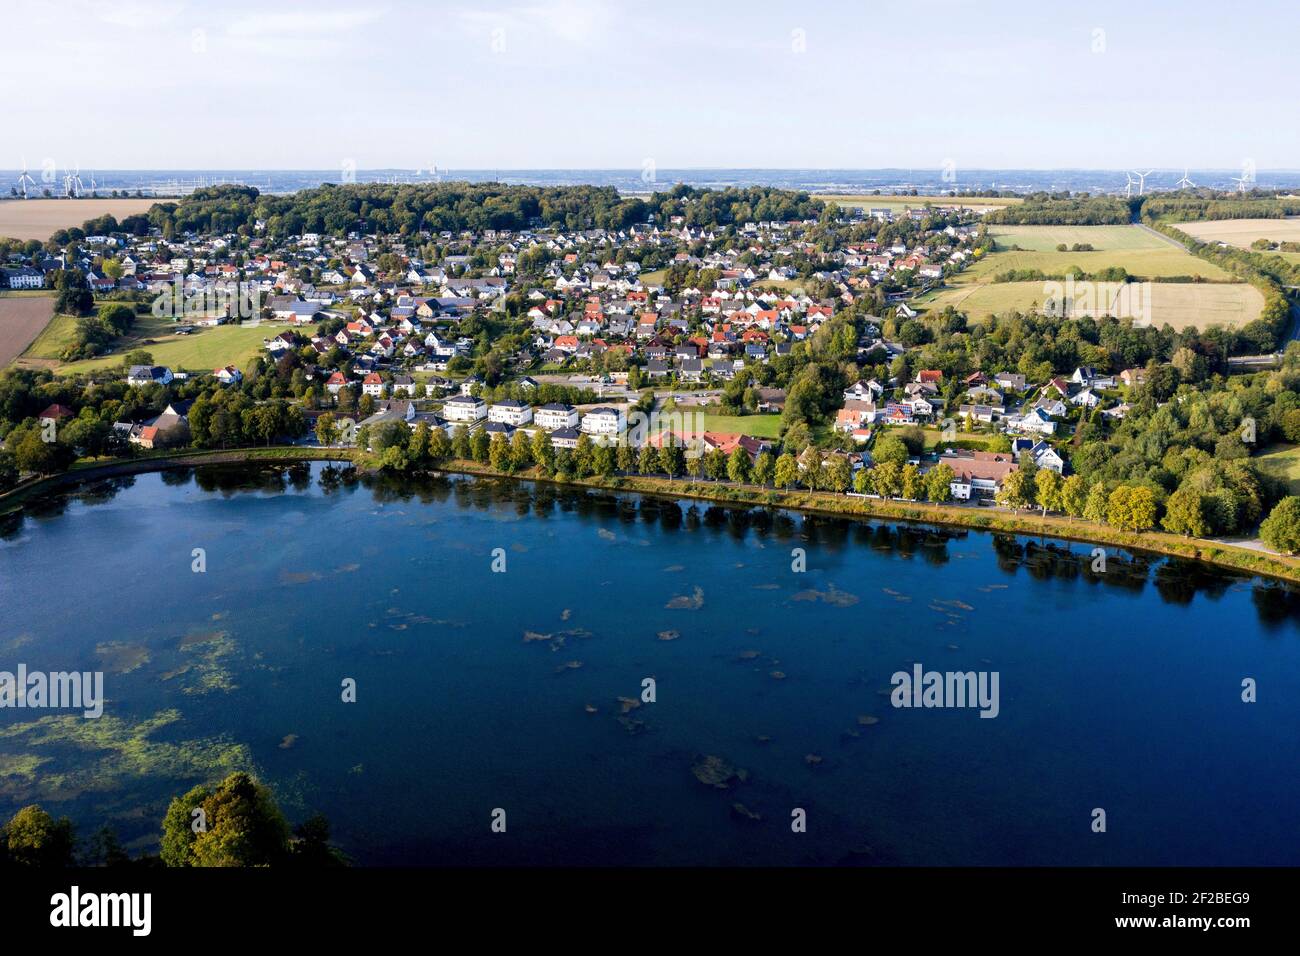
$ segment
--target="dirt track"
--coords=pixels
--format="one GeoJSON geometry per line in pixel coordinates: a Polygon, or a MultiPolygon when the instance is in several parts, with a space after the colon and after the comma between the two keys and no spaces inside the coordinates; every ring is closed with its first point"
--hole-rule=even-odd
{"type": "Polygon", "coordinates": [[[53,315],[55,298],[48,296],[0,297],[0,368],[5,367],[22,354],[48,324],[53,315]]]}

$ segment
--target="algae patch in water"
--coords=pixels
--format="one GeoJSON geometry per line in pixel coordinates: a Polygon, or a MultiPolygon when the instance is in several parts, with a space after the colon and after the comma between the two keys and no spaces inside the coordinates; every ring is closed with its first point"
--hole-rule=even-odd
{"type": "Polygon", "coordinates": [[[183,658],[183,663],[160,676],[165,681],[184,677],[182,692],[192,695],[199,695],[217,691],[229,692],[238,688],[228,661],[237,652],[237,644],[227,630],[188,634],[179,641],[178,649],[183,658]]]}
{"type": "Polygon", "coordinates": [[[0,794],[15,801],[54,801],[71,799],[88,792],[111,792],[131,785],[143,778],[162,778],[183,781],[210,780],[236,770],[253,770],[254,763],[247,747],[220,736],[165,742],[152,738],[182,720],[178,710],[166,709],[139,721],[107,715],[91,721],[76,715],[54,715],[0,729],[0,750],[15,749],[17,753],[0,753],[0,794]]]}

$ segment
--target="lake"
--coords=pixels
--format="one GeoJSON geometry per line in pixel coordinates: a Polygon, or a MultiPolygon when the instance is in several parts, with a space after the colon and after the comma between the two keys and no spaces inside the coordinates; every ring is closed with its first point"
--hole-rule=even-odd
{"type": "Polygon", "coordinates": [[[1300,597],[1289,587],[1160,557],[1112,551],[1097,571],[1091,545],[459,477],[402,480],[362,477],[346,466],[300,464],[291,468],[204,468],[98,481],[35,502],[0,525],[0,670],[103,670],[107,702],[98,721],[65,711],[0,708],[0,813],[34,802],[73,818],[84,836],[106,822],[132,850],[154,852],[168,800],[196,784],[249,768],[272,787],[292,823],[321,811],[356,864],[920,865],[924,864],[1241,865],[1300,863],[1300,798],[1294,785],[1300,752],[1300,597]],[[970,707],[893,707],[893,674],[921,670],[997,675],[997,717],[970,707]],[[1242,701],[1244,679],[1256,681],[1258,701],[1242,701]],[[491,831],[495,810],[505,811],[506,833],[491,831]],[[1094,832],[1095,809],[1105,810],[1106,832],[1094,832]],[[347,679],[355,682],[355,703],[342,700],[347,679]]]}

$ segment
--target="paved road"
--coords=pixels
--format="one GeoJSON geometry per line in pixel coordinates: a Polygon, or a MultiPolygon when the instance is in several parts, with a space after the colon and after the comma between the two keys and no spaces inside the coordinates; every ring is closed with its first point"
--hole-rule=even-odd
{"type": "Polygon", "coordinates": [[[1138,221],[1132,223],[1142,230],[1168,244],[1183,251],[1187,251],[1186,246],[1182,243],[1175,239],[1158,231],[1143,223],[1138,221]]]}

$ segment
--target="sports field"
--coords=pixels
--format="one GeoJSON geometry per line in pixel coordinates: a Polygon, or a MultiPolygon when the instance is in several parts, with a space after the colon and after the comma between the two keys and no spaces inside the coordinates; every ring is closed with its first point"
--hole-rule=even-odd
{"type": "Polygon", "coordinates": [[[113,199],[42,199],[9,199],[0,201],[0,237],[46,241],[56,230],[81,226],[86,221],[110,214],[119,219],[135,214],[145,212],[155,204],[156,200],[139,198],[113,199]]]}

